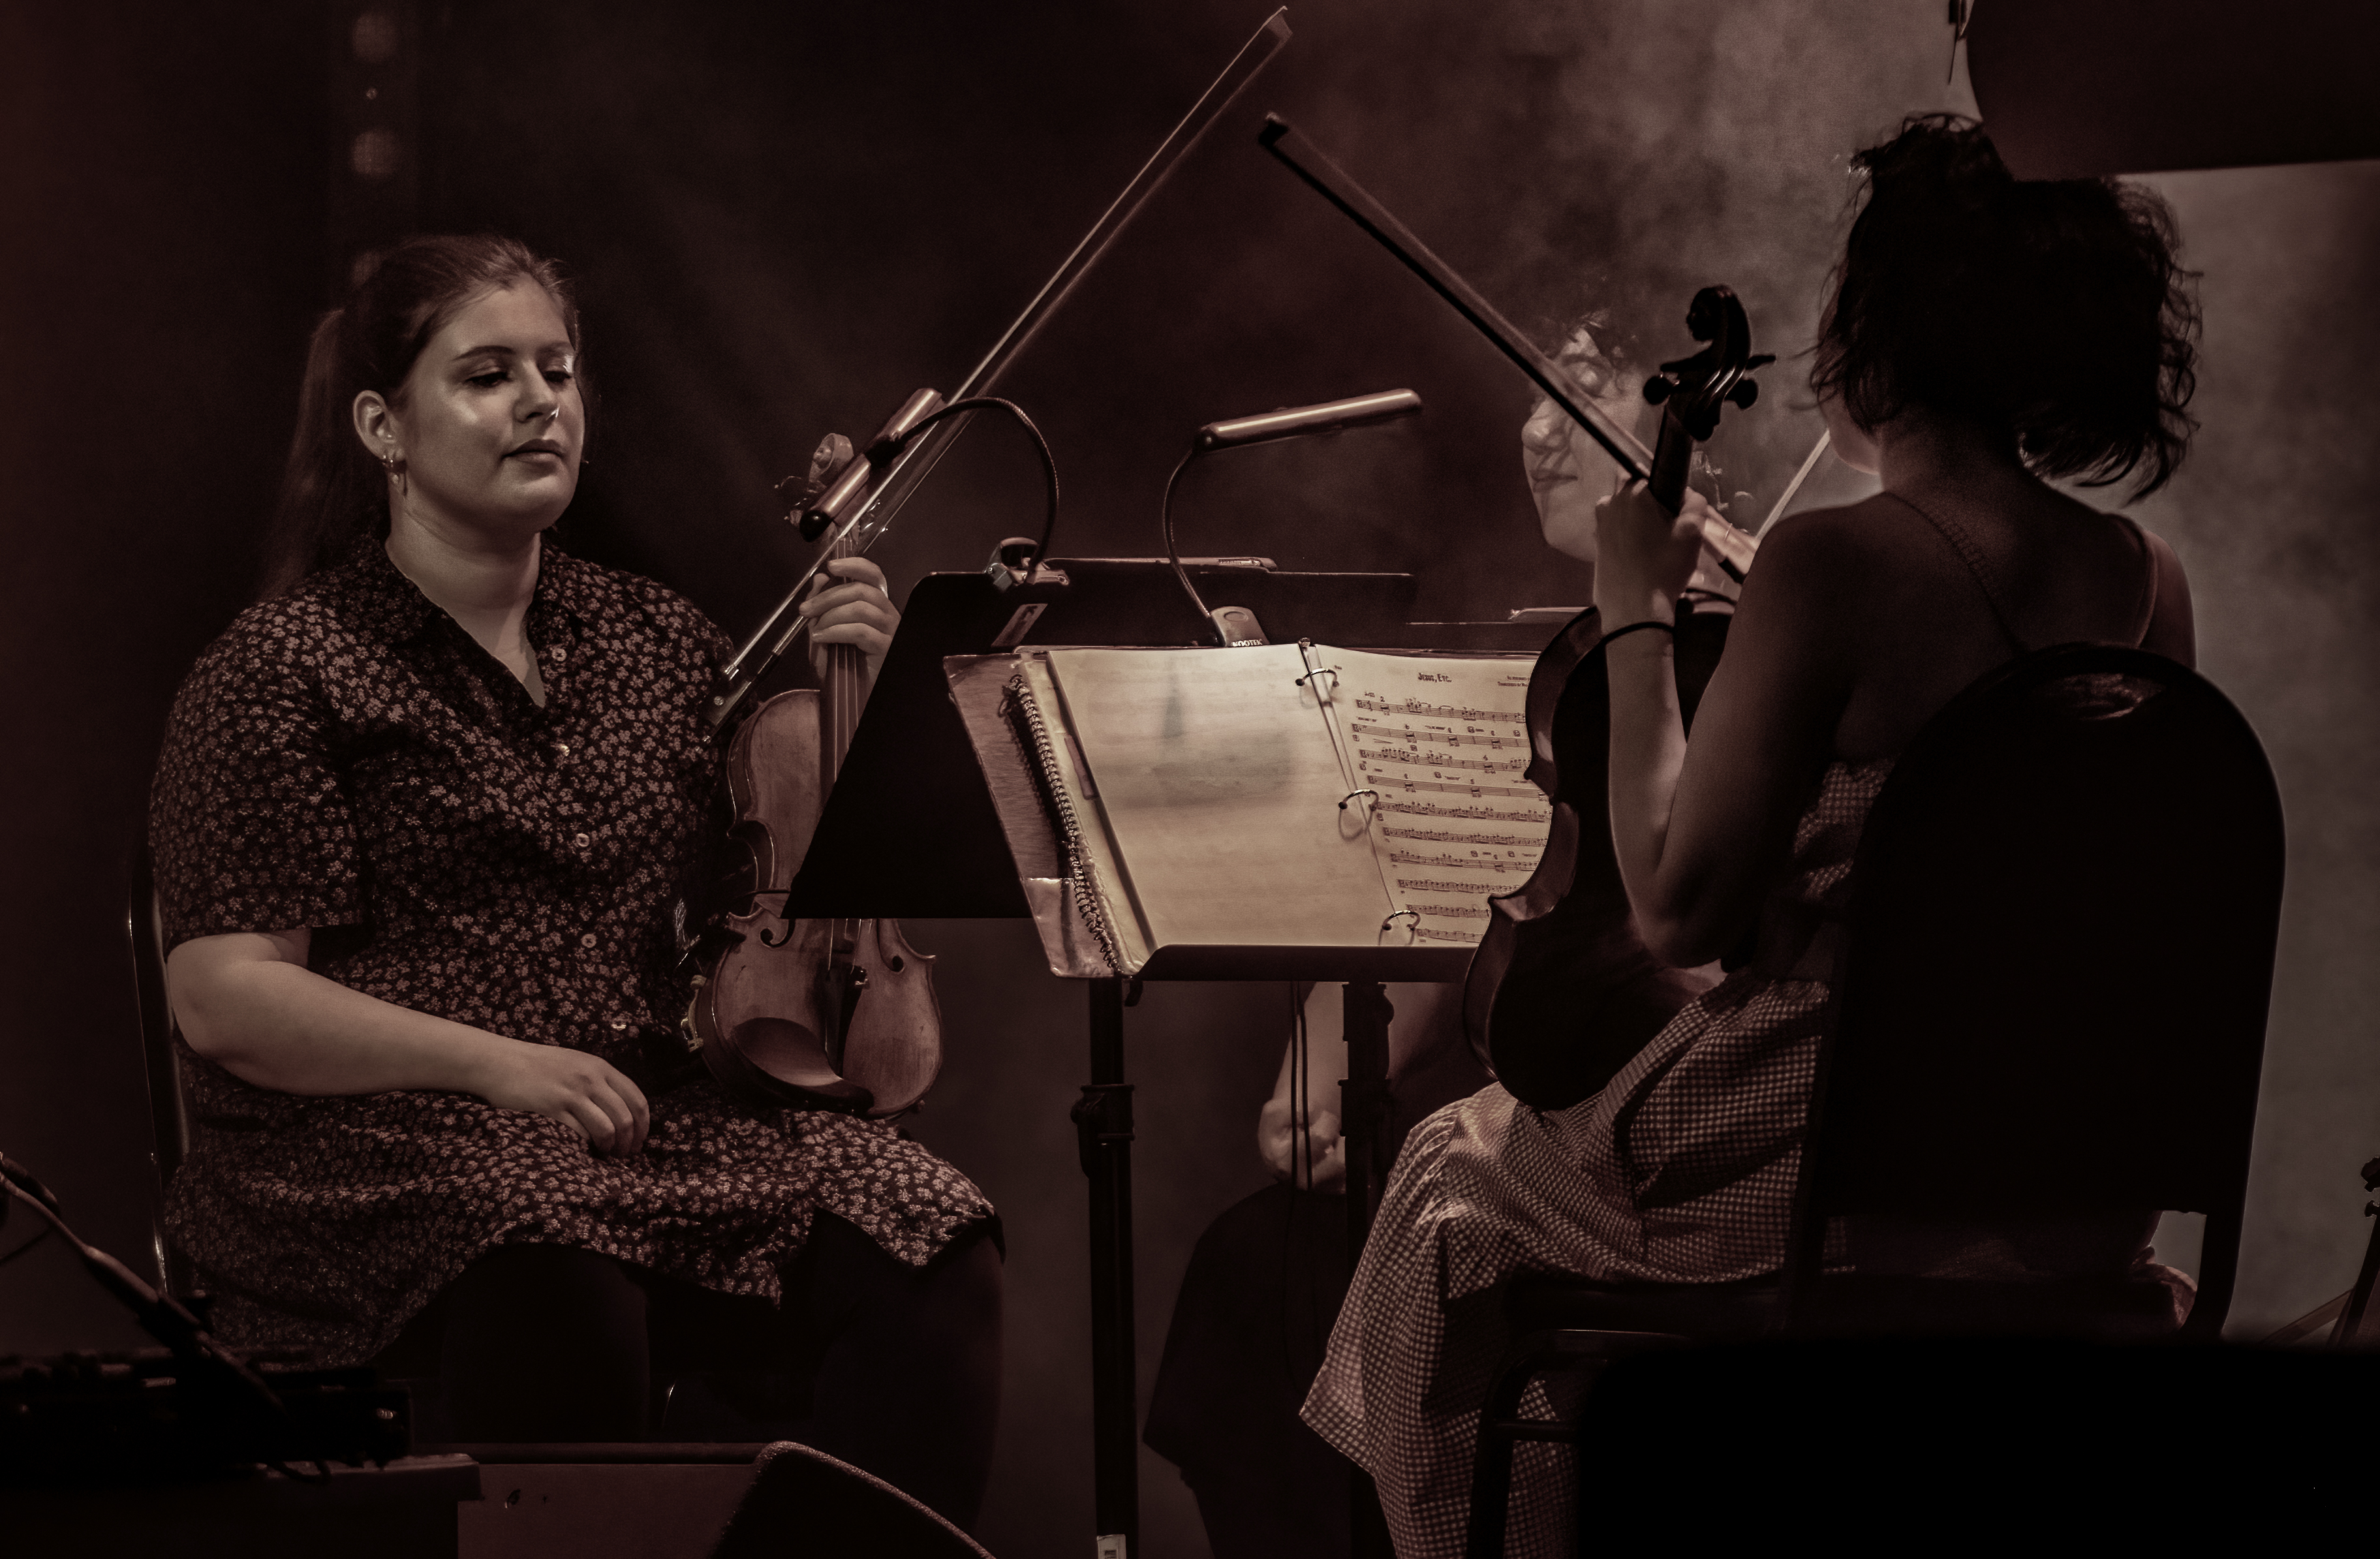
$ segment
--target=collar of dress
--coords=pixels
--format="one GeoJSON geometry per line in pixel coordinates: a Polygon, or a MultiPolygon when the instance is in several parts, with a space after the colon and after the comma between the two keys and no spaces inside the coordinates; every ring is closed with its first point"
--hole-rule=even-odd
{"type": "MultiPolygon", "coordinates": [[[[402,643],[417,638],[444,615],[388,558],[383,542],[369,536],[358,543],[341,572],[347,576],[341,614],[354,629],[390,643],[402,643]]],[[[539,573],[528,613],[533,638],[539,619],[549,610],[561,610],[584,627],[601,614],[592,593],[589,566],[564,553],[548,537],[541,546],[539,573]]]]}

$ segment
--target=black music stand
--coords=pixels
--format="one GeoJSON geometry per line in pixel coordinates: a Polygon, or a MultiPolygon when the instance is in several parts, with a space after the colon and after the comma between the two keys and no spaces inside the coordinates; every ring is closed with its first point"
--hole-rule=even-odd
{"type": "MultiPolygon", "coordinates": [[[[1027,887],[1061,877],[1060,854],[1015,741],[996,709],[1006,651],[1021,645],[1195,646],[1203,627],[1163,560],[1056,560],[1052,570],[1067,581],[998,590],[985,574],[929,574],[915,589],[786,905],[788,916],[990,920],[1034,917],[1027,887]]],[[[1137,1438],[1131,1215],[1132,1085],[1123,1080],[1123,1013],[1138,993],[1099,964],[1061,965],[1053,955],[1053,972],[1087,982],[1090,1078],[1072,1113],[1090,1195],[1096,1529],[1137,1547],[1137,1438]]],[[[1208,565],[1191,568],[1208,601],[1249,607],[1273,641],[1302,638],[1352,647],[1536,652],[1550,631],[1542,624],[1409,624],[1415,582],[1408,574],[1295,574],[1257,566],[1208,565]]],[[[1457,978],[1462,959],[1442,948],[1414,948],[1412,960],[1385,960],[1372,948],[1334,962],[1330,949],[1306,949],[1295,968],[1278,956],[1244,968],[1208,963],[1185,979],[1345,979],[1349,1078],[1342,1082],[1352,1260],[1360,1253],[1386,1173],[1389,1004],[1381,980],[1457,978]]]]}
{"type": "MultiPolygon", "coordinates": [[[[1196,645],[1203,626],[1163,559],[1056,559],[1049,571],[1068,582],[1023,585],[1002,592],[981,572],[928,574],[916,585],[788,900],[787,915],[943,919],[1024,918],[1029,913],[973,750],[943,676],[944,657],[994,653],[1019,643],[1148,647],[1196,645]]],[[[1412,575],[1293,573],[1258,566],[1191,565],[1189,570],[1208,600],[1251,608],[1275,640],[1304,636],[1340,644],[1398,642],[1416,588],[1412,575]]]]}

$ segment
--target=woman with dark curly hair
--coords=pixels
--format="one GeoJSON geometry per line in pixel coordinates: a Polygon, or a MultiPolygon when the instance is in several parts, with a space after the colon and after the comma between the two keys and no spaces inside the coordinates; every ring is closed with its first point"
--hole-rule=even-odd
{"type": "MultiPolygon", "coordinates": [[[[1726,652],[1687,739],[1679,716],[1669,634],[1633,631],[1610,643],[1611,830],[1632,908],[1651,949],[1678,968],[1706,965],[1756,928],[1759,956],[1684,1008],[1599,1094],[1566,1111],[1537,1113],[1494,1086],[1428,1118],[1409,1136],[1305,1413],[1308,1422],[1374,1475],[1401,1555],[1460,1552],[1477,1413],[1499,1347],[1493,1286],[1524,1270],[1664,1283],[1730,1282],[1779,1268],[1827,995],[1834,919],[1865,816],[1899,754],[1934,713],[1982,675],[2034,648],[2082,639],[2143,646],[2188,664],[2194,653],[2189,590],[2171,550],[2127,518],[2095,511],[2051,482],[2163,484],[2185,452],[2196,320],[2167,212],[2151,194],[2105,181],[2018,182],[1974,126],[1933,116],[1858,158],[1867,184],[1822,324],[1812,379],[1840,456],[1884,484],[1866,503],[1794,517],[1771,533],[1742,591],[1726,652]]],[[[2155,1212],[2131,1219],[1930,1229],[1905,1248],[1857,1252],[1864,1269],[2016,1277],[2121,1272],[2146,1263],[2155,1212]]],[[[1598,505],[1595,598],[1605,625],[1666,624],[1698,560],[1698,497],[1674,518],[1633,486],[1598,505]]],[[[1573,1531],[1553,1446],[1524,1446],[1516,1471],[1512,1553],[1565,1553],[1573,1531]]]]}
{"type": "MultiPolygon", "coordinates": [[[[737,1405],[899,1483],[963,1524],[973,1519],[987,1474],[998,1386],[1000,1269],[992,1209],[971,1183],[885,1124],[827,1112],[743,1109],[692,1068],[675,1034],[688,998],[671,908],[718,816],[720,758],[699,717],[728,644],[699,611],[660,585],[566,556],[545,535],[574,496],[586,430],[577,313],[554,267],[507,238],[424,237],[394,248],[314,334],[266,594],[206,651],[177,695],[154,786],[151,824],[194,1141],[168,1195],[167,1227],[217,1300],[217,1325],[234,1344],[301,1346],[342,1365],[389,1354],[439,1357],[451,1433],[462,1441],[641,1439],[656,1369],[733,1376],[737,1405]]],[[[848,559],[804,603],[819,640],[882,655],[897,620],[874,566],[848,559]]]]}

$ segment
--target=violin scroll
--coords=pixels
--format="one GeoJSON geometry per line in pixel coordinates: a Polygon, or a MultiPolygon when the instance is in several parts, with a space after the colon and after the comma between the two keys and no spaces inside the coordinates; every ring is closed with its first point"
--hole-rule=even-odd
{"type": "Polygon", "coordinates": [[[775,484],[774,491],[790,507],[788,518],[801,527],[806,540],[816,541],[817,535],[807,523],[807,511],[851,465],[856,455],[850,439],[844,434],[831,432],[820,441],[812,455],[808,471],[801,477],[786,477],[775,484]]]}
{"type": "Polygon", "coordinates": [[[1663,363],[1646,382],[1643,393],[1649,403],[1666,408],[1664,436],[1668,417],[1674,416],[1694,442],[1706,441],[1715,433],[1723,406],[1730,404],[1747,409],[1757,399],[1758,388],[1749,372],[1776,360],[1773,354],[1753,353],[1749,321],[1741,302],[1727,286],[1702,287],[1691,303],[1686,323],[1692,338],[1708,344],[1691,357],[1663,363]]]}

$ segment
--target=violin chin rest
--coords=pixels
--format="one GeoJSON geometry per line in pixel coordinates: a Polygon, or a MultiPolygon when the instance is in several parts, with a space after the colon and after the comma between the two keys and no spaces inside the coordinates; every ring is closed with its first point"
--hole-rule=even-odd
{"type": "MultiPolygon", "coordinates": [[[[753,1017],[735,1025],[724,1046],[705,1048],[706,1060],[715,1047],[731,1054],[733,1077],[722,1076],[722,1081],[763,1094],[774,1102],[799,1108],[823,1108],[864,1112],[874,1102],[868,1090],[842,1078],[829,1060],[821,1036],[807,1025],[779,1017],[753,1017]]],[[[729,1057],[723,1054],[713,1061],[714,1072],[729,1057]]]]}

